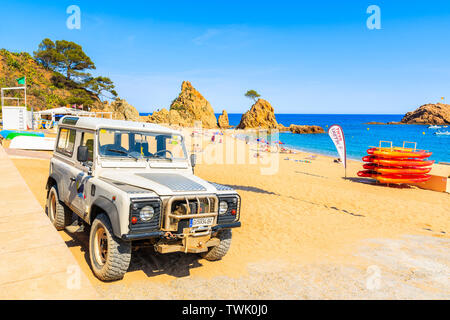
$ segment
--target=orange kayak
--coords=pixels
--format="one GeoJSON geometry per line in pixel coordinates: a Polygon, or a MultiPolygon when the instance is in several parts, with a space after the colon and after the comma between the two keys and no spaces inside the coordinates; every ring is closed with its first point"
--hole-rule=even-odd
{"type": "Polygon", "coordinates": [[[388,183],[386,184],[392,183],[396,184],[411,183],[418,183],[427,181],[432,177],[429,175],[410,175],[412,176],[404,175],[381,175],[376,177],[377,180],[381,183],[388,183]]]}
{"type": "Polygon", "coordinates": [[[428,181],[431,177],[430,175],[422,174],[411,175],[405,174],[396,174],[382,175],[376,172],[369,170],[360,171],[356,174],[360,177],[366,177],[373,178],[380,182],[380,183],[393,184],[414,183],[418,183],[428,181]]]}
{"type": "Polygon", "coordinates": [[[425,174],[430,172],[432,168],[420,167],[407,167],[403,168],[397,167],[391,167],[379,166],[373,163],[368,163],[370,164],[364,164],[363,167],[365,169],[372,170],[378,172],[382,174],[425,174]]]}
{"type": "Polygon", "coordinates": [[[433,165],[432,164],[436,161],[432,160],[421,160],[409,159],[405,160],[399,159],[393,160],[389,159],[379,158],[375,156],[366,156],[361,159],[365,162],[367,162],[379,164],[385,166],[391,167],[395,166],[408,167],[420,167],[433,165]]]}
{"type": "Polygon", "coordinates": [[[368,154],[377,156],[383,158],[427,158],[431,156],[433,152],[426,152],[425,150],[413,151],[411,150],[413,149],[393,148],[394,149],[386,148],[371,148],[367,150],[368,154]]]}

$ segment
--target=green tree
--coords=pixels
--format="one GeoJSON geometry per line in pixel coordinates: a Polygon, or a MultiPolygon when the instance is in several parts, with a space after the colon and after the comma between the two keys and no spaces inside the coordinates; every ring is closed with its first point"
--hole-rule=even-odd
{"type": "Polygon", "coordinates": [[[118,94],[117,93],[114,89],[115,89],[115,87],[113,83],[110,79],[111,78],[99,76],[94,78],[92,77],[88,78],[86,82],[85,83],[86,88],[94,93],[98,96],[102,96],[108,99],[113,99],[117,98],[118,94]],[[103,92],[107,92],[111,94],[113,96],[107,96],[103,94],[103,92]]]}
{"type": "Polygon", "coordinates": [[[256,99],[260,97],[260,93],[259,95],[255,90],[248,90],[245,94],[245,96],[249,98],[254,100],[256,103],[256,99]]]}
{"type": "Polygon", "coordinates": [[[96,69],[95,65],[90,58],[86,55],[81,46],[73,42],[64,40],[58,40],[54,43],[51,39],[45,38],[39,45],[38,50],[34,54],[35,59],[45,67],[63,73],[68,80],[72,80],[78,83],[84,82],[91,77],[91,73],[85,72],[88,70],[96,69]]]}
{"type": "Polygon", "coordinates": [[[72,80],[78,80],[78,82],[82,82],[89,78],[92,75],[83,71],[89,70],[96,69],[95,65],[92,61],[84,52],[81,46],[73,42],[68,41],[64,40],[57,40],[56,43],[56,50],[63,58],[56,65],[59,70],[66,75],[67,79],[72,80]]]}
{"type": "Polygon", "coordinates": [[[38,50],[34,52],[34,56],[35,60],[46,68],[49,69],[55,70],[57,65],[65,58],[61,54],[57,52],[55,43],[50,39],[46,38],[38,45],[38,50]]]}

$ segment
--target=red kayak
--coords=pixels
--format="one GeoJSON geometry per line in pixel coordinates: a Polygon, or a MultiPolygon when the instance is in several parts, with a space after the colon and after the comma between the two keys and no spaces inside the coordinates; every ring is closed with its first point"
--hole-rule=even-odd
{"type": "Polygon", "coordinates": [[[367,154],[377,156],[381,158],[388,158],[390,159],[395,158],[402,159],[413,158],[417,158],[421,159],[430,157],[432,154],[432,152],[428,152],[424,150],[417,150],[415,151],[411,149],[401,148],[371,148],[367,150],[367,154]]]}
{"type": "Polygon", "coordinates": [[[413,175],[409,174],[394,174],[382,175],[378,173],[371,170],[367,170],[363,171],[360,171],[356,174],[360,177],[366,177],[373,178],[380,182],[380,183],[393,184],[414,183],[418,183],[428,181],[431,177],[430,175],[422,174],[417,174],[413,175]]]}
{"type": "Polygon", "coordinates": [[[356,174],[360,177],[364,177],[377,178],[375,177],[379,174],[375,172],[370,170],[363,170],[365,171],[360,171],[356,174]]]}
{"type": "Polygon", "coordinates": [[[432,168],[420,167],[407,167],[403,168],[399,167],[391,167],[379,166],[373,163],[363,164],[364,169],[372,170],[378,172],[382,174],[425,174],[430,172],[432,168]]]}
{"type": "Polygon", "coordinates": [[[368,162],[383,165],[383,166],[394,167],[398,166],[403,167],[421,167],[433,165],[432,164],[436,161],[432,160],[420,160],[410,159],[404,160],[398,159],[394,160],[381,158],[374,156],[366,156],[361,159],[365,162],[368,162]]]}

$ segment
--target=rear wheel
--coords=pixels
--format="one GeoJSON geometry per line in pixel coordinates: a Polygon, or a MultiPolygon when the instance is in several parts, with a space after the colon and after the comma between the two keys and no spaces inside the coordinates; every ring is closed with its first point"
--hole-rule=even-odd
{"type": "Polygon", "coordinates": [[[211,248],[206,252],[201,254],[203,258],[210,261],[214,261],[219,260],[225,256],[229,249],[231,245],[232,235],[232,230],[230,229],[226,229],[219,231],[217,236],[220,240],[220,244],[211,248]]]}
{"type": "Polygon", "coordinates": [[[109,281],[122,279],[124,275],[127,271],[131,260],[131,242],[124,241],[114,236],[109,218],[104,214],[99,214],[94,221],[91,227],[89,243],[89,254],[92,268],[94,273],[100,280],[109,281]]]}
{"type": "Polygon", "coordinates": [[[50,190],[48,194],[47,203],[47,213],[50,220],[57,230],[64,230],[65,226],[71,223],[72,214],[71,210],[64,205],[59,199],[57,190],[54,185],[50,190]]]}

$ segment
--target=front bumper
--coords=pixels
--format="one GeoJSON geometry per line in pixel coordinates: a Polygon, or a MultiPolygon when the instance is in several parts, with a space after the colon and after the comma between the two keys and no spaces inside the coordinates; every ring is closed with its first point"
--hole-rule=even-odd
{"type": "MultiPolygon", "coordinates": [[[[156,231],[154,232],[143,233],[135,234],[128,234],[122,235],[122,239],[126,241],[143,240],[148,239],[159,238],[163,237],[165,233],[162,231],[156,231]]],[[[241,227],[241,222],[240,221],[226,224],[217,225],[212,227],[211,229],[213,233],[223,229],[227,229],[241,227]]]]}

